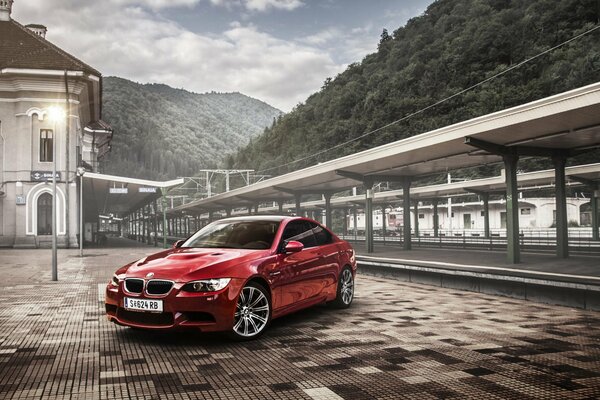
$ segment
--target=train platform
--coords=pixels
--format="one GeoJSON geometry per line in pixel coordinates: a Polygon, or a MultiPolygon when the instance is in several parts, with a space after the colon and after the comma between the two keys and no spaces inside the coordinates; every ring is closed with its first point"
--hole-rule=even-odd
{"type": "Polygon", "coordinates": [[[59,251],[59,282],[50,282],[50,250],[0,250],[0,304],[0,399],[136,399],[149,398],[198,399],[297,399],[301,400],[446,399],[591,399],[600,397],[600,313],[484,294],[358,274],[354,305],[342,311],[320,305],[274,321],[264,336],[252,342],[231,342],[221,335],[192,332],[150,332],[135,330],[109,323],[104,316],[103,290],[116,267],[156,251],[151,247],[88,249],[84,258],[77,257],[77,250],[59,251]]]}
{"type": "Polygon", "coordinates": [[[390,276],[408,281],[500,295],[549,303],[596,310],[600,309],[600,255],[575,255],[565,259],[560,259],[550,253],[532,252],[523,252],[521,264],[513,264],[507,261],[505,253],[501,251],[441,248],[419,248],[407,251],[403,250],[398,246],[388,245],[376,246],[374,253],[367,253],[362,243],[354,243],[359,266],[367,272],[379,275],[390,276]]]}

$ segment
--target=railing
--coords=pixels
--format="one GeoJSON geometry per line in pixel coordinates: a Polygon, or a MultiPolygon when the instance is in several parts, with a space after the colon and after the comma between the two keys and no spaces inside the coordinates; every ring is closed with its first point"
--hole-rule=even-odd
{"type": "MultiPolygon", "coordinates": [[[[506,229],[490,230],[490,237],[486,238],[483,230],[438,230],[438,236],[434,236],[434,230],[419,230],[418,237],[412,232],[411,241],[413,246],[422,247],[484,248],[491,250],[501,250],[507,248],[506,229]]],[[[545,229],[521,229],[519,234],[521,248],[527,250],[552,250],[556,245],[556,230],[552,228],[545,229]]],[[[600,241],[593,240],[591,228],[569,228],[569,247],[575,250],[585,252],[600,252],[600,241]]],[[[401,245],[403,240],[402,232],[392,231],[385,234],[381,232],[374,232],[374,242],[385,245],[401,245]]],[[[365,240],[364,232],[350,232],[346,235],[339,235],[343,239],[357,242],[365,240]]]]}

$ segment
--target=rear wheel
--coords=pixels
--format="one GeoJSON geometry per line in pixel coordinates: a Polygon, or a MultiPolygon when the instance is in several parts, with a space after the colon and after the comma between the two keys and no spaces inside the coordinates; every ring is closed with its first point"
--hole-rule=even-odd
{"type": "Polygon", "coordinates": [[[332,305],[338,308],[348,308],[351,304],[353,300],[354,294],[354,278],[351,270],[349,267],[345,267],[340,274],[338,282],[337,293],[336,299],[332,303],[332,305]]]}
{"type": "Polygon", "coordinates": [[[260,284],[255,282],[249,282],[241,291],[237,302],[233,326],[230,335],[237,340],[250,340],[259,336],[264,332],[270,321],[271,315],[271,301],[268,290],[260,284]]]}

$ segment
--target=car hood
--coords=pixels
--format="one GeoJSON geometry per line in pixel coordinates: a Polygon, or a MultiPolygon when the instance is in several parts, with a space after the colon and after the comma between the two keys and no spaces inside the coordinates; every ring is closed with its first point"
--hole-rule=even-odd
{"type": "Polygon", "coordinates": [[[150,278],[148,274],[153,273],[152,279],[166,279],[178,282],[185,282],[196,279],[201,279],[227,277],[237,278],[241,272],[239,266],[261,258],[268,254],[269,250],[222,249],[207,248],[176,248],[153,254],[131,264],[125,271],[125,277],[150,278]]]}

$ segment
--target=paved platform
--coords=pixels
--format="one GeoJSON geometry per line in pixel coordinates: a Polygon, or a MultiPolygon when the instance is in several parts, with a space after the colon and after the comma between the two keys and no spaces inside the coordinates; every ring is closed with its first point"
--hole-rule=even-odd
{"type": "MultiPolygon", "coordinates": [[[[555,275],[556,279],[568,280],[571,276],[576,282],[580,276],[584,281],[587,277],[600,278],[600,255],[575,255],[565,259],[558,259],[555,255],[546,253],[526,252],[522,253],[522,261],[518,264],[512,264],[507,261],[505,251],[497,251],[466,249],[430,248],[419,248],[404,252],[400,246],[388,245],[376,245],[373,253],[367,253],[363,243],[351,243],[359,256],[385,259],[406,260],[433,266],[437,265],[451,268],[471,270],[475,267],[482,269],[487,268],[487,272],[503,274],[536,273],[555,275]]],[[[590,281],[596,281],[600,285],[600,280],[593,279],[590,281]]]]}
{"type": "Polygon", "coordinates": [[[230,342],[218,334],[180,333],[150,333],[117,326],[105,320],[101,291],[113,272],[120,265],[154,252],[152,247],[89,250],[86,257],[78,259],[76,250],[60,251],[59,282],[50,282],[50,250],[0,250],[0,399],[50,398],[55,399],[164,399],[387,399],[592,399],[600,397],[600,313],[360,275],[357,279],[357,295],[352,308],[340,311],[320,306],[277,320],[261,339],[246,343],[230,342]]]}

